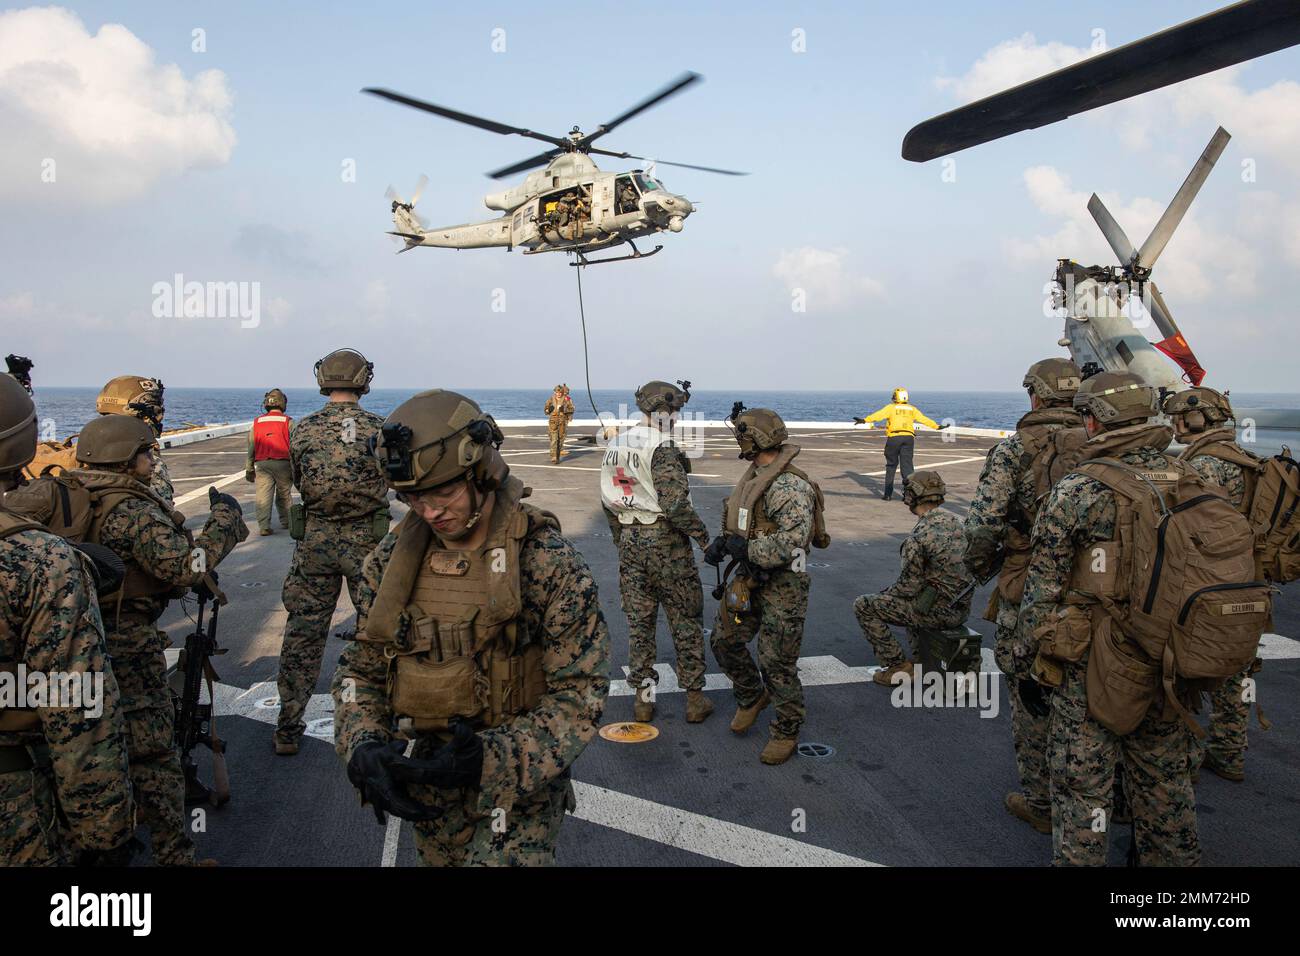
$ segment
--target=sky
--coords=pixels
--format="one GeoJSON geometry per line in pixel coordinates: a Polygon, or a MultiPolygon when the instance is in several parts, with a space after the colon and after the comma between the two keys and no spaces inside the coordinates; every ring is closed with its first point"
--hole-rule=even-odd
{"type": "MultiPolygon", "coordinates": [[[[743,178],[659,166],[662,183],[699,207],[654,259],[583,270],[582,283],[594,388],[685,378],[706,389],[1015,389],[1030,362],[1059,353],[1060,320],[1044,315],[1044,291],[1059,256],[1104,265],[1115,260],[1084,207],[1094,190],[1139,245],[1220,123],[1234,137],[1154,271],[1165,299],[1217,388],[1293,392],[1300,335],[1290,285],[1300,257],[1300,47],[922,165],[900,159],[903,134],[928,117],[1212,10],[1221,4],[1191,0],[1063,2],[929,3],[590,3],[542,4],[98,2],[0,9],[0,350],[33,357],[37,385],[97,385],[120,373],[158,376],[170,386],[311,386],[313,362],[334,348],[356,347],[375,363],[375,387],[540,387],[584,380],[576,276],[565,255],[422,248],[395,256],[386,186],[406,195],[422,172],[432,179],[417,208],[434,226],[494,218],[481,199],[502,186],[483,173],[538,152],[540,143],[466,127],[359,93],[374,85],[549,134],[596,127],[689,69],[707,80],[612,132],[601,145],[666,160],[748,170],[743,178]],[[185,317],[167,306],[162,288],[184,281],[240,283],[258,317],[185,317]]],[[[603,168],[634,168],[636,162],[598,158],[603,168]]]]}

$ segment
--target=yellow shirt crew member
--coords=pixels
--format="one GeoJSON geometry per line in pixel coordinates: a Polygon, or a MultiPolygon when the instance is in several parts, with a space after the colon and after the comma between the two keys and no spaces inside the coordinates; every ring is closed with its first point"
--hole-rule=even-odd
{"type": "Polygon", "coordinates": [[[883,420],[887,421],[887,437],[884,449],[886,464],[885,486],[882,495],[883,500],[892,500],[895,471],[901,463],[902,477],[905,484],[913,470],[912,463],[915,428],[917,421],[937,431],[943,427],[926,416],[917,408],[908,402],[908,394],[906,388],[895,388],[892,402],[867,417],[853,419],[856,424],[870,424],[883,420]]]}

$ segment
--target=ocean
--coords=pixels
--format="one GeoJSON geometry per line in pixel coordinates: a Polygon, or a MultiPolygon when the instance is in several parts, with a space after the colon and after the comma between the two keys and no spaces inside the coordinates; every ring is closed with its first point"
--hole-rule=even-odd
{"type": "MultiPolygon", "coordinates": [[[[771,407],[789,421],[850,422],[852,418],[865,416],[889,402],[892,390],[844,391],[693,391],[688,410],[709,419],[724,419],[737,399],[749,407],[771,407]]],[[[1024,391],[912,391],[909,399],[935,422],[951,417],[958,425],[989,428],[1011,428],[1028,407],[1024,391]]],[[[165,393],[166,427],[175,428],[187,424],[204,425],[248,421],[260,413],[264,390],[244,388],[168,388],[165,393]]],[[[44,434],[55,433],[60,439],[75,433],[93,416],[97,389],[77,387],[40,387],[35,396],[44,434]]],[[[549,389],[486,389],[458,388],[477,402],[496,419],[541,419],[549,389]]],[[[1300,409],[1300,393],[1242,393],[1231,396],[1236,406],[1300,409]]],[[[633,389],[594,389],[591,398],[601,413],[618,414],[622,405],[635,415],[633,389]]],[[[363,407],[384,416],[419,389],[376,389],[362,398],[363,407]]],[[[290,416],[300,416],[321,406],[324,400],[315,388],[286,388],[290,416]]],[[[586,390],[574,387],[572,394],[579,418],[595,418],[586,390]]],[[[1270,438],[1285,438],[1300,449],[1300,434],[1275,432],[1270,438]]]]}

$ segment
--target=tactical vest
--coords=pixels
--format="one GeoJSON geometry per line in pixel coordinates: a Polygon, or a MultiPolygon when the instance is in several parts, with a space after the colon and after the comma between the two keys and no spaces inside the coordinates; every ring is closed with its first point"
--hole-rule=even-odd
{"type": "MultiPolygon", "coordinates": [[[[1114,540],[1093,542],[1077,552],[1063,611],[1038,634],[1041,652],[1058,660],[1077,661],[1091,648],[1086,685],[1090,715],[1121,736],[1135,730],[1153,706],[1159,705],[1166,720],[1180,715],[1197,736],[1205,736],[1180,699],[1190,690],[1213,688],[1242,670],[1253,659],[1258,641],[1272,618],[1269,587],[1254,579],[1253,533],[1248,523],[1227,500],[1184,463],[1174,458],[1168,468],[1148,469],[1098,455],[1077,469],[1113,491],[1116,511],[1114,540]]],[[[1146,445],[1158,447],[1151,437],[1152,431],[1169,432],[1157,426],[1134,426],[1108,434],[1114,454],[1146,445]]]]}
{"type": "Polygon", "coordinates": [[[397,539],[360,639],[382,644],[389,663],[386,689],[399,733],[413,734],[446,731],[454,718],[468,719],[477,730],[496,726],[533,707],[546,691],[542,645],[520,630],[521,600],[520,554],[525,538],[548,526],[559,529],[559,521],[551,514],[520,502],[527,490],[512,476],[497,493],[489,533],[481,548],[472,552],[442,546],[419,516],[409,513],[396,530],[397,539]]]}
{"type": "Polygon", "coordinates": [[[1013,604],[1021,603],[1031,555],[1031,531],[1041,502],[1052,486],[1077,460],[1077,450],[1087,439],[1080,415],[1071,408],[1043,408],[1032,410],[1020,419],[1017,425],[1017,434],[1023,449],[1019,463],[1021,474],[1031,473],[1034,481],[1034,504],[1029,514],[1023,514],[1013,501],[1004,538],[1005,557],[998,579],[997,591],[1001,599],[1013,604]]]}
{"type": "MultiPolygon", "coordinates": [[[[185,515],[171,509],[142,483],[124,474],[80,469],[69,474],[91,495],[91,519],[83,540],[96,544],[102,544],[100,537],[103,522],[118,505],[129,498],[137,498],[156,504],[169,517],[176,529],[184,535],[193,547],[193,535],[184,527],[185,515]]],[[[121,588],[117,593],[101,597],[101,606],[132,598],[159,595],[176,590],[177,586],[156,577],[140,567],[126,555],[121,555],[128,568],[121,588]]]]}
{"type": "Polygon", "coordinates": [[[831,542],[824,523],[824,499],[819,485],[791,462],[800,453],[800,447],[785,443],[781,448],[776,459],[761,468],[753,461],[725,502],[724,527],[728,533],[742,535],[747,539],[772,534],[778,528],[766,513],[764,499],[769,488],[779,475],[788,472],[804,480],[812,487],[815,497],[814,524],[810,540],[801,543],[805,548],[810,544],[819,548],[828,547],[831,542]]]}
{"type": "MultiPolygon", "coordinates": [[[[41,723],[36,710],[31,708],[9,708],[0,703],[0,733],[27,733],[39,731],[41,723]]],[[[16,674],[19,662],[23,655],[22,635],[10,630],[4,619],[0,616],[0,658],[14,655],[15,661],[0,660],[0,672],[16,674]]],[[[0,540],[26,530],[45,530],[42,526],[9,511],[0,510],[0,540]]]]}
{"type": "Polygon", "coordinates": [[[601,495],[604,506],[615,515],[621,524],[653,524],[663,515],[653,478],[652,463],[653,455],[658,448],[672,440],[671,435],[645,425],[640,425],[627,430],[606,447],[601,468],[601,495]]]}

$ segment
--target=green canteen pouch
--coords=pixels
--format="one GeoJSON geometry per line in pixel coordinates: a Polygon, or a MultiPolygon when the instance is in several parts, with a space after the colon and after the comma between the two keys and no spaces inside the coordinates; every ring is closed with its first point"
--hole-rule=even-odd
{"type": "Polygon", "coordinates": [[[927,585],[920,592],[914,604],[914,608],[917,613],[921,615],[928,615],[935,606],[938,596],[937,590],[931,586],[927,585]]]}
{"type": "Polygon", "coordinates": [[[301,503],[294,503],[289,510],[289,530],[290,536],[293,540],[298,541],[302,540],[305,535],[305,506],[301,503]]]}
{"type": "Polygon", "coordinates": [[[389,533],[390,523],[390,515],[388,509],[384,509],[375,512],[372,517],[372,534],[376,542],[380,541],[389,533]]]}

